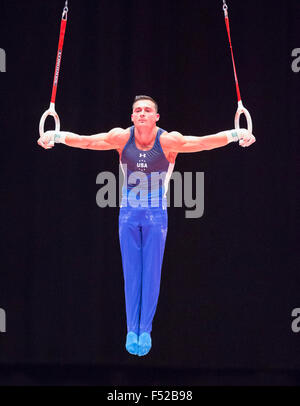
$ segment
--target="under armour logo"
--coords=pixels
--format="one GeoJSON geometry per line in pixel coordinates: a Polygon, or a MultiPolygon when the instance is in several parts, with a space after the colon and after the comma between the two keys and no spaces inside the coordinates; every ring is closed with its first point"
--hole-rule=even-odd
{"type": "Polygon", "coordinates": [[[139,157],[141,158],[142,157],[146,158],[146,154],[144,154],[140,153],[139,157]]]}

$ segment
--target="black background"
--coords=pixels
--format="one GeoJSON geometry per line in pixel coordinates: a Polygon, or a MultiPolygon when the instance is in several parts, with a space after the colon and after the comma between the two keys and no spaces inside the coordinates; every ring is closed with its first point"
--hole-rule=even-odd
{"type": "MultiPolygon", "coordinates": [[[[300,5],[298,0],[283,2],[248,0],[228,1],[232,40],[243,102],[252,115],[256,143],[246,150],[234,144],[215,150],[177,156],[175,170],[181,172],[205,172],[205,212],[200,219],[185,219],[185,208],[169,208],[169,225],[158,308],[153,325],[153,347],[148,357],[131,357],[125,350],[126,322],[121,260],[118,237],[118,208],[99,208],[96,204],[96,177],[100,172],[109,171],[118,175],[118,154],[114,151],[87,151],[59,145],[47,152],[37,145],[39,119],[49,105],[63,1],[1,1],[1,46],[7,54],[7,72],[0,75],[1,101],[1,243],[0,305],[7,314],[7,332],[0,335],[1,383],[25,384],[48,383],[143,384],[296,383],[300,364],[300,335],[291,331],[291,311],[300,305],[299,285],[300,281],[296,213],[299,170],[298,159],[300,74],[292,72],[292,49],[300,47],[300,5]]],[[[160,127],[189,135],[205,135],[232,128],[237,105],[231,58],[221,1],[121,0],[85,1],[71,0],[56,103],[62,130],[88,135],[130,125],[131,103],[136,94],[149,94],[159,102],[160,127]]]]}

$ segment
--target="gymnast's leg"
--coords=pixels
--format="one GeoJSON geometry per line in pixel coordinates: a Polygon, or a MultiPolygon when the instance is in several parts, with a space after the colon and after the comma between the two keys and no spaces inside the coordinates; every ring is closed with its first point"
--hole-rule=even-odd
{"type": "Polygon", "coordinates": [[[167,210],[157,208],[147,209],[142,225],[142,255],[143,261],[142,284],[142,296],[139,335],[139,350],[138,355],[141,356],[145,355],[150,351],[152,343],[151,338],[152,323],[156,310],[160,289],[161,273],[167,230],[167,210]]]}
{"type": "Polygon", "coordinates": [[[127,333],[126,348],[129,353],[136,355],[138,352],[138,341],[141,303],[141,289],[142,267],[141,229],[136,211],[128,208],[121,208],[119,215],[119,235],[122,258],[123,271],[124,277],[127,326],[127,333]]]}

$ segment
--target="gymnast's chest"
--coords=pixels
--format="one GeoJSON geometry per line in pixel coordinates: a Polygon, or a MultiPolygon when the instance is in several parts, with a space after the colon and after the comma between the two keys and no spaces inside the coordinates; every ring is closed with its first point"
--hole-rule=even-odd
{"type": "Polygon", "coordinates": [[[153,148],[150,150],[145,151],[137,149],[134,145],[124,150],[122,156],[121,163],[126,165],[128,170],[132,172],[137,171],[148,173],[153,172],[160,172],[165,170],[165,165],[164,158],[161,153],[157,148],[153,148]]]}

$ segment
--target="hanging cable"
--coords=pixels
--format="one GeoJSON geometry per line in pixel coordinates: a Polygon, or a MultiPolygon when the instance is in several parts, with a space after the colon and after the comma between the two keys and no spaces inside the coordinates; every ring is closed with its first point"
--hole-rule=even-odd
{"type": "Polygon", "coordinates": [[[244,114],[246,118],[248,130],[251,134],[253,129],[252,120],[249,111],[244,107],[242,102],[241,97],[239,85],[236,68],[233,51],[230,30],[230,28],[228,12],[228,7],[226,3],[226,0],[223,0],[223,9],[225,18],[225,22],[227,30],[231,54],[235,80],[237,97],[238,103],[238,107],[236,112],[234,122],[236,130],[240,128],[239,124],[241,115],[244,114]]]}
{"type": "Polygon", "coordinates": [[[44,127],[45,121],[48,116],[52,116],[55,121],[55,131],[60,131],[60,120],[58,114],[56,113],[55,106],[56,96],[59,76],[61,64],[62,54],[64,41],[67,22],[68,10],[69,12],[68,5],[68,1],[66,1],[65,6],[63,10],[61,22],[59,39],[57,55],[53,82],[51,99],[49,109],[45,111],[40,120],[39,129],[40,136],[44,135],[44,127]]]}

